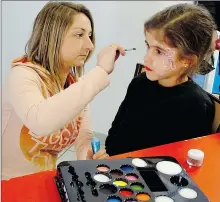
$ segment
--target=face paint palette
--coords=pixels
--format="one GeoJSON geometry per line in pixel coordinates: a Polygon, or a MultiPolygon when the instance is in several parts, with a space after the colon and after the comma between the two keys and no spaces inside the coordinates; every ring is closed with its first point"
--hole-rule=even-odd
{"type": "Polygon", "coordinates": [[[129,158],[123,159],[101,160],[75,161],[65,161],[60,163],[57,167],[57,172],[55,179],[56,184],[63,202],[146,202],[189,202],[210,202],[204,194],[180,165],[177,160],[171,157],[162,156],[160,157],[129,158]]]}

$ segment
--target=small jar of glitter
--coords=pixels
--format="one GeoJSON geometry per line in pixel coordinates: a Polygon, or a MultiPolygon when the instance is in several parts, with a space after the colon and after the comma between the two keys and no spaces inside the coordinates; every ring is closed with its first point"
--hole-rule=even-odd
{"type": "Polygon", "coordinates": [[[191,149],[188,151],[188,155],[187,162],[190,166],[194,166],[199,167],[202,165],[204,157],[204,152],[200,150],[196,149],[191,149]]]}

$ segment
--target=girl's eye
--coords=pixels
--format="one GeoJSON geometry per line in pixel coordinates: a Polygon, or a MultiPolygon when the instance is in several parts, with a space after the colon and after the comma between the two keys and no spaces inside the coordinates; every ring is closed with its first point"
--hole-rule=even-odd
{"type": "Polygon", "coordinates": [[[146,50],[147,52],[150,48],[148,44],[146,44],[146,50]]]}
{"type": "Polygon", "coordinates": [[[156,53],[160,55],[162,55],[164,53],[158,49],[156,49],[156,53]]]}

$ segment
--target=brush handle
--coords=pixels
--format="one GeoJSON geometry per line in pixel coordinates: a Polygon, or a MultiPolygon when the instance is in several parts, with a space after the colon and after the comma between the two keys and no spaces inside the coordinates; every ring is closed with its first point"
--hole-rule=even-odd
{"type": "Polygon", "coordinates": [[[116,52],[115,61],[119,58],[120,54],[120,51],[118,49],[116,52]]]}

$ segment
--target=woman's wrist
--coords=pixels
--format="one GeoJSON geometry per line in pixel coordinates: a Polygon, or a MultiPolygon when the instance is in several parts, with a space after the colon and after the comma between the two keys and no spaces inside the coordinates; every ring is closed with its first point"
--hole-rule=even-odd
{"type": "Polygon", "coordinates": [[[100,69],[106,73],[108,75],[109,75],[107,71],[103,68],[101,67],[103,66],[97,65],[96,64],[96,68],[100,69]]]}

